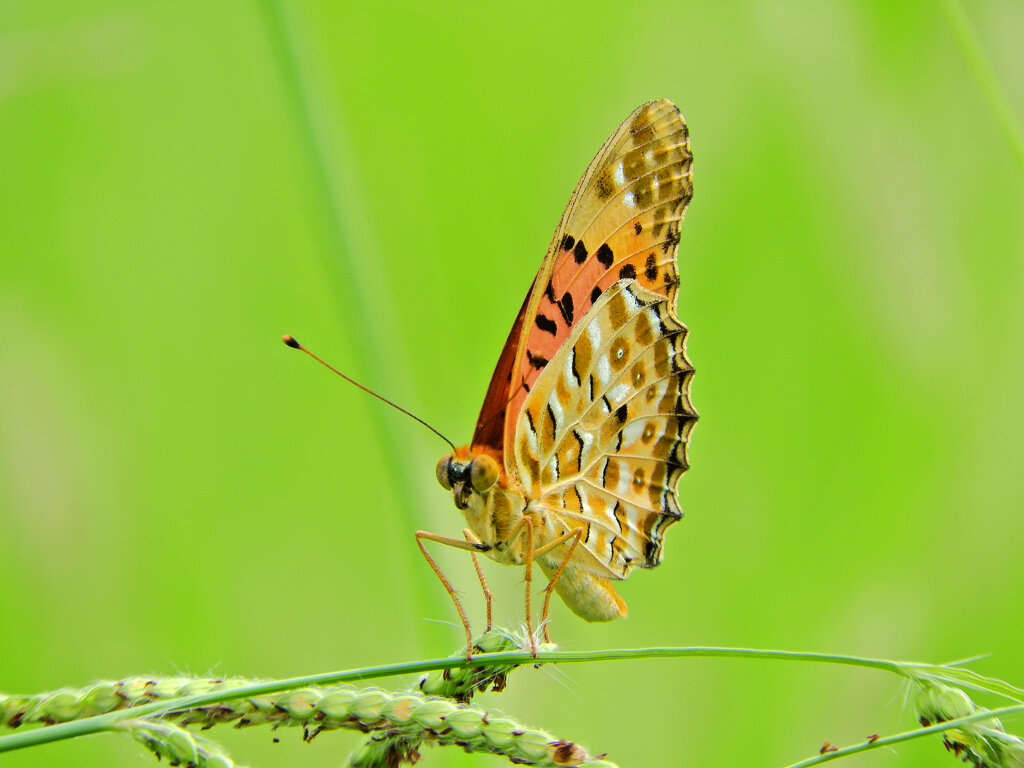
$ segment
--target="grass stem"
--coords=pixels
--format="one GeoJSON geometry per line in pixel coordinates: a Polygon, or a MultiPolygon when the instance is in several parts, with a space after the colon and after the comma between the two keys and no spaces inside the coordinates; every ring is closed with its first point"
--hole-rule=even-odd
{"type": "Polygon", "coordinates": [[[1024,172],[1024,136],[1007,99],[983,50],[960,0],[945,0],[944,5],[948,22],[984,98],[988,103],[997,121],[1022,172],[1024,172]]]}
{"type": "MultiPolygon", "coordinates": [[[[229,693],[204,694],[155,703],[0,737],[0,753],[17,749],[110,730],[121,720],[161,715],[167,712],[211,705],[218,702],[268,694],[307,686],[362,681],[398,675],[416,674],[435,670],[467,667],[465,655],[451,657],[318,674],[266,682],[236,688],[229,693]]],[[[536,658],[524,651],[482,654],[474,657],[473,665],[515,664],[520,665],[558,663],[562,664],[652,659],[687,658],[751,659],[839,664],[888,671],[904,677],[913,677],[912,669],[924,669],[928,666],[834,654],[730,648],[695,647],[691,648],[667,648],[621,649],[584,652],[541,651],[536,658]]]]}

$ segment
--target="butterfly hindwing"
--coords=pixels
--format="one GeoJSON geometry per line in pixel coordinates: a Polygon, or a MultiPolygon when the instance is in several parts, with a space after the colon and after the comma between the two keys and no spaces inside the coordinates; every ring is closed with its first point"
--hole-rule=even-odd
{"type": "Polygon", "coordinates": [[[687,466],[687,444],[696,415],[688,394],[693,369],[685,354],[686,329],[675,317],[667,298],[630,279],[615,282],[598,300],[533,384],[516,427],[514,455],[517,472],[535,506],[555,521],[554,536],[579,527],[585,529],[573,565],[603,578],[622,579],[635,567],[652,567],[660,561],[663,531],[682,515],[676,496],[676,483],[687,466]]]}

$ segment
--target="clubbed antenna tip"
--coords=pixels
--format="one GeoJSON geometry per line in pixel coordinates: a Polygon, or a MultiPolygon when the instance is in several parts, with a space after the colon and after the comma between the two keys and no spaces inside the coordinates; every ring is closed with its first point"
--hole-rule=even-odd
{"type": "Polygon", "coordinates": [[[301,346],[297,340],[290,335],[286,334],[282,336],[282,341],[289,347],[297,349],[301,349],[301,346]]]}

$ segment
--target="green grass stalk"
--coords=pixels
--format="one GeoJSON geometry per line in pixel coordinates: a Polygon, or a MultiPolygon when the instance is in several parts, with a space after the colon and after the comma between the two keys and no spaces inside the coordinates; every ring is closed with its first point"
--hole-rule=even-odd
{"type": "Polygon", "coordinates": [[[874,749],[888,747],[915,739],[935,735],[941,735],[945,732],[1001,716],[1014,715],[1024,713],[1024,705],[1016,705],[978,713],[933,725],[841,748],[790,765],[785,768],[808,768],[827,762],[874,749]]]}
{"type": "MultiPolygon", "coordinates": [[[[397,675],[418,674],[431,671],[467,667],[465,655],[318,674],[247,685],[228,692],[211,693],[169,700],[58,724],[37,730],[0,736],[0,753],[17,749],[110,730],[121,720],[162,715],[171,711],[209,706],[219,702],[251,697],[311,686],[323,686],[337,683],[364,681],[397,675]]],[[[748,649],[697,647],[693,648],[666,648],[624,649],[584,652],[541,651],[535,659],[527,651],[482,654],[473,658],[472,665],[516,665],[558,663],[564,664],[651,659],[686,658],[759,659],[783,661],[838,664],[880,670],[911,678],[915,675],[912,670],[928,669],[928,665],[903,663],[843,655],[748,649]]]]}
{"type": "Polygon", "coordinates": [[[959,0],[945,0],[944,4],[947,20],[984,98],[988,103],[1013,155],[1022,171],[1024,171],[1024,137],[1008,100],[980,44],[964,8],[959,0]]]}

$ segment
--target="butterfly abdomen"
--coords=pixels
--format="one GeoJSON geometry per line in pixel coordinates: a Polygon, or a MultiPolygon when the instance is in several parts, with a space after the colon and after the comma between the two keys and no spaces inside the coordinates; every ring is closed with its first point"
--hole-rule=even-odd
{"type": "MultiPolygon", "coordinates": [[[[570,565],[563,573],[556,585],[555,589],[569,608],[580,617],[592,622],[612,620],[629,615],[625,601],[617,593],[608,579],[596,576],[583,569],[570,565]]],[[[549,559],[541,562],[542,569],[549,578],[553,576],[560,562],[549,559]]]]}

